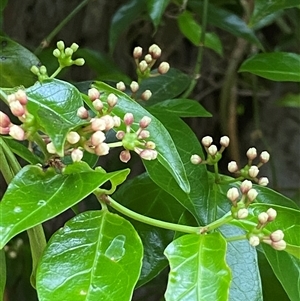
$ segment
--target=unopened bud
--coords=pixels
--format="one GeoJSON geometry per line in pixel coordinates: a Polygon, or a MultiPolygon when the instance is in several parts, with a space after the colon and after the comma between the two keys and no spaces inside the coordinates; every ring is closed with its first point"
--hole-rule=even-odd
{"type": "Polygon", "coordinates": [[[279,240],[281,241],[273,242],[272,240],[271,245],[275,250],[281,251],[286,249],[286,242],[283,240],[279,240]]]}
{"type": "Polygon", "coordinates": [[[213,140],[212,137],[208,136],[206,136],[202,138],[201,143],[202,141],[203,146],[208,147],[212,144],[213,140]]]}
{"type": "Polygon", "coordinates": [[[142,130],[138,136],[139,139],[146,139],[150,137],[150,132],[146,130],[142,130]]]}
{"type": "Polygon", "coordinates": [[[268,214],[265,212],[260,212],[262,213],[258,214],[258,220],[261,225],[263,225],[267,223],[269,215],[268,217],[268,214]]]}
{"type": "Polygon", "coordinates": [[[268,162],[270,158],[270,154],[266,151],[263,151],[260,155],[260,160],[262,163],[266,163],[268,162]]]}
{"type": "Polygon", "coordinates": [[[131,155],[129,151],[128,150],[124,150],[120,153],[119,157],[122,162],[126,163],[131,159],[131,155]]]}
{"type": "Polygon", "coordinates": [[[275,219],[277,215],[277,211],[275,209],[271,208],[269,208],[266,213],[267,213],[268,217],[268,221],[272,221],[275,220],[275,219]]]}
{"type": "Polygon", "coordinates": [[[7,101],[10,105],[10,103],[16,101],[17,100],[14,92],[13,94],[11,94],[7,95],[7,101]]]}
{"type": "Polygon", "coordinates": [[[104,143],[101,143],[95,147],[95,151],[96,155],[100,156],[107,155],[109,152],[109,148],[108,144],[104,143]]]}
{"type": "Polygon", "coordinates": [[[9,126],[11,122],[9,117],[4,112],[0,111],[0,127],[5,128],[9,126]]]}
{"type": "Polygon", "coordinates": [[[154,59],[158,59],[161,55],[161,50],[159,46],[155,44],[154,44],[150,46],[148,52],[149,50],[149,52],[154,59]]]}
{"type": "Polygon", "coordinates": [[[141,95],[141,99],[145,101],[149,100],[151,98],[152,94],[153,93],[149,90],[145,90],[141,95]]]}
{"type": "Polygon", "coordinates": [[[117,103],[118,98],[117,97],[115,94],[111,93],[110,93],[107,98],[107,102],[110,107],[114,107],[117,103]]]}
{"type": "Polygon", "coordinates": [[[65,55],[70,57],[71,56],[73,55],[73,50],[69,47],[68,46],[65,50],[65,55]]]}
{"type": "Polygon", "coordinates": [[[89,116],[89,114],[87,110],[82,106],[83,107],[78,108],[77,112],[77,116],[82,119],[87,119],[89,116]]]}
{"type": "Polygon", "coordinates": [[[95,99],[92,103],[94,108],[96,108],[94,109],[100,112],[102,111],[104,105],[103,104],[101,100],[99,99],[95,99]]]}
{"type": "Polygon", "coordinates": [[[105,130],[106,126],[106,124],[105,120],[104,120],[100,118],[95,118],[91,120],[91,126],[92,130],[96,132],[97,131],[101,131],[105,130]]]}
{"type": "Polygon", "coordinates": [[[126,86],[125,86],[124,82],[121,81],[117,83],[116,86],[117,89],[123,92],[126,90],[126,86]]]}
{"type": "Polygon", "coordinates": [[[0,125],[0,133],[1,135],[5,135],[9,134],[10,130],[10,128],[8,127],[1,127],[0,125]]]}
{"type": "Polygon", "coordinates": [[[152,61],[153,60],[151,54],[147,54],[147,56],[146,54],[144,60],[148,63],[146,64],[150,64],[152,61]]]}
{"type": "Polygon", "coordinates": [[[249,244],[254,247],[258,246],[260,242],[260,241],[259,237],[255,235],[254,235],[250,237],[249,240],[249,244]]]}
{"type": "Polygon", "coordinates": [[[130,88],[133,93],[136,93],[137,92],[139,88],[139,84],[135,81],[132,81],[130,85],[130,88]]]}
{"type": "Polygon", "coordinates": [[[113,116],[114,123],[114,127],[120,127],[121,125],[121,118],[118,116],[113,116]]]}
{"type": "Polygon", "coordinates": [[[202,160],[200,156],[196,154],[192,155],[190,159],[191,163],[196,165],[201,163],[202,161],[202,160]]]}
{"type": "Polygon", "coordinates": [[[249,148],[246,154],[249,160],[252,160],[256,158],[257,156],[257,152],[256,148],[252,147],[253,148],[249,148]]]}
{"type": "Polygon", "coordinates": [[[267,186],[269,183],[269,181],[267,177],[262,177],[258,180],[258,184],[262,186],[267,186]]]}
{"type": "Polygon", "coordinates": [[[133,56],[135,59],[139,59],[142,55],[143,50],[142,48],[138,46],[139,47],[135,47],[133,51],[133,56]]]}
{"type": "Polygon", "coordinates": [[[131,126],[134,121],[134,117],[132,113],[126,113],[124,116],[124,121],[125,125],[130,126],[131,126]]]}
{"type": "Polygon", "coordinates": [[[148,149],[151,149],[152,150],[156,148],[156,144],[152,141],[148,141],[145,143],[145,147],[148,149]]]}
{"type": "Polygon", "coordinates": [[[239,197],[239,192],[237,188],[234,187],[230,188],[227,192],[227,197],[230,201],[235,202],[239,197]]]}
{"type": "Polygon", "coordinates": [[[253,202],[256,198],[258,194],[258,192],[254,189],[252,188],[248,191],[247,196],[247,197],[250,202],[253,202]]]}
{"type": "Polygon", "coordinates": [[[140,154],[139,154],[142,159],[147,160],[153,160],[157,158],[157,151],[155,150],[146,149],[142,151],[141,150],[140,154]]]}
{"type": "Polygon", "coordinates": [[[15,94],[16,99],[20,102],[23,106],[27,104],[28,101],[27,96],[25,91],[21,89],[19,89],[15,94]]]}
{"type": "Polygon", "coordinates": [[[81,161],[81,160],[83,157],[83,151],[79,149],[74,149],[71,153],[71,157],[73,162],[77,162],[81,161]]]}
{"type": "Polygon", "coordinates": [[[78,50],[79,46],[79,45],[75,43],[71,43],[73,44],[69,47],[74,51],[72,52],[76,52],[78,50]]]}
{"type": "Polygon", "coordinates": [[[151,120],[151,118],[147,116],[145,116],[140,120],[139,125],[141,128],[145,128],[150,124],[151,120]]]}
{"type": "Polygon", "coordinates": [[[57,44],[57,48],[60,50],[64,50],[65,46],[64,42],[62,41],[58,41],[57,44]]]}
{"type": "Polygon", "coordinates": [[[46,145],[47,151],[51,154],[55,154],[56,152],[56,150],[53,143],[51,142],[46,145]]]}
{"type": "Polygon", "coordinates": [[[248,172],[249,176],[253,178],[254,178],[258,175],[259,171],[258,167],[253,165],[254,166],[251,166],[248,172]]]}
{"type": "Polygon", "coordinates": [[[96,131],[96,132],[92,134],[91,138],[91,142],[93,146],[96,146],[105,141],[106,137],[104,133],[101,131],[96,131]]]}
{"type": "Polygon", "coordinates": [[[91,100],[94,101],[95,99],[99,99],[100,97],[100,92],[95,88],[90,88],[88,91],[88,95],[91,100]]]}
{"type": "Polygon", "coordinates": [[[228,171],[232,173],[234,173],[238,171],[239,169],[237,163],[234,161],[232,161],[228,163],[228,171]]]}
{"type": "Polygon", "coordinates": [[[9,131],[9,135],[12,137],[17,140],[22,141],[25,139],[25,134],[24,130],[19,126],[17,125],[13,125],[8,129],[10,129],[9,131]]]}
{"type": "Polygon", "coordinates": [[[76,132],[74,131],[72,131],[68,133],[66,138],[67,140],[70,144],[74,144],[78,143],[80,139],[80,135],[76,132]]]}
{"type": "Polygon", "coordinates": [[[119,131],[116,133],[116,137],[118,140],[122,140],[124,138],[125,134],[125,132],[123,131],[119,131]]]}
{"type": "Polygon", "coordinates": [[[237,218],[240,219],[244,219],[249,216],[247,215],[249,214],[247,209],[245,208],[241,208],[243,209],[239,209],[237,213],[237,218]]]}
{"type": "Polygon", "coordinates": [[[228,136],[224,136],[220,138],[220,144],[224,147],[228,147],[229,146],[230,140],[228,136]]]}
{"type": "Polygon", "coordinates": [[[165,62],[163,62],[159,65],[158,70],[158,72],[161,74],[165,74],[169,71],[170,67],[169,63],[165,62]]]}
{"type": "Polygon", "coordinates": [[[284,238],[284,234],[282,230],[278,230],[274,231],[274,232],[270,234],[270,238],[273,242],[277,242],[283,239],[284,238]]]}
{"type": "Polygon", "coordinates": [[[252,187],[252,182],[248,180],[244,180],[241,184],[240,188],[242,193],[245,194],[249,193],[248,192],[252,187]]]}
{"type": "Polygon", "coordinates": [[[218,150],[216,146],[214,145],[210,145],[208,148],[208,153],[212,156],[216,155],[216,154],[218,150]]]}
{"type": "Polygon", "coordinates": [[[139,64],[139,68],[141,72],[143,72],[147,70],[148,69],[148,65],[146,61],[144,60],[142,60],[139,64]]]}
{"type": "Polygon", "coordinates": [[[61,54],[61,53],[59,49],[54,49],[53,52],[53,56],[56,56],[54,57],[59,58],[61,54]]]}
{"type": "Polygon", "coordinates": [[[17,100],[10,103],[10,109],[13,115],[18,116],[16,117],[20,117],[24,115],[25,113],[25,109],[23,105],[22,107],[22,104],[17,100]]]}
{"type": "Polygon", "coordinates": [[[114,120],[112,116],[108,115],[105,115],[99,118],[105,122],[105,129],[103,129],[107,131],[113,128],[114,126],[114,120]]]}
{"type": "Polygon", "coordinates": [[[75,60],[74,63],[75,65],[79,66],[83,66],[85,64],[85,60],[83,58],[79,58],[75,60]]]}

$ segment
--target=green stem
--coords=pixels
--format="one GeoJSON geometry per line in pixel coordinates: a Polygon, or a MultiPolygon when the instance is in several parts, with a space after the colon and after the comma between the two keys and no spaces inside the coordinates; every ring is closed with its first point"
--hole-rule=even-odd
{"type": "Polygon", "coordinates": [[[234,219],[231,214],[231,212],[229,212],[226,214],[221,218],[209,224],[205,227],[206,232],[209,232],[217,228],[218,228],[223,225],[228,223],[234,219]]]}
{"type": "Polygon", "coordinates": [[[64,67],[59,66],[55,72],[50,76],[51,79],[55,78],[61,71],[63,68],[64,67]]]}
{"type": "Polygon", "coordinates": [[[220,177],[218,169],[218,163],[216,163],[214,164],[215,178],[215,182],[218,183],[220,182],[220,177]]]}
{"type": "Polygon", "coordinates": [[[226,238],[226,241],[229,242],[241,240],[247,239],[247,237],[244,233],[244,235],[241,235],[232,237],[226,238]]]}
{"type": "Polygon", "coordinates": [[[189,86],[186,91],[182,94],[181,98],[187,98],[192,92],[195,87],[200,76],[202,64],[204,50],[205,38],[207,22],[207,20],[208,0],[204,0],[203,2],[202,21],[202,30],[200,38],[200,45],[198,51],[195,68],[194,68],[192,80],[189,86]]]}
{"type": "Polygon", "coordinates": [[[108,197],[109,205],[116,210],[121,213],[133,219],[149,225],[175,231],[186,233],[191,233],[198,234],[202,233],[202,227],[194,227],[183,225],[166,222],[151,218],[135,212],[125,207],[118,203],[113,199],[109,196],[108,197]]]}
{"type": "Polygon", "coordinates": [[[0,160],[1,164],[0,165],[0,169],[6,183],[9,183],[10,181],[14,176],[14,175],[8,163],[4,149],[2,145],[3,141],[1,138],[0,143],[0,160]]]}
{"type": "Polygon", "coordinates": [[[59,24],[58,25],[42,42],[38,48],[36,49],[34,53],[37,55],[43,50],[44,46],[44,45],[48,45],[51,41],[64,26],[81,10],[84,6],[88,4],[89,0],[84,0],[59,24]]]}

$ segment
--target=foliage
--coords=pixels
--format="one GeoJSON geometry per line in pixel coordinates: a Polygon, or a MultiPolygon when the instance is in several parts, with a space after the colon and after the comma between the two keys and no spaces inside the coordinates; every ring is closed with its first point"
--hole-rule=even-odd
{"type": "MultiPolygon", "coordinates": [[[[226,5],[210,4],[206,1],[161,1],[131,0],[116,11],[111,21],[109,47],[112,54],[120,36],[138,14],[153,24],[154,32],[159,31],[164,15],[170,6],[177,8],[176,20],[180,33],[197,48],[198,54],[193,77],[169,66],[168,62],[159,62],[157,69],[153,67],[161,56],[161,49],[155,44],[150,46],[144,59],[141,47],[134,47],[133,56],[136,66],[136,81],[132,81],[106,56],[87,49],[78,50],[77,43],[68,47],[60,40],[53,52],[59,67],[50,75],[53,66],[43,66],[34,54],[16,42],[6,37],[1,37],[0,84],[0,98],[9,114],[0,111],[0,170],[8,186],[0,203],[0,299],[4,300],[6,280],[10,260],[18,253],[22,232],[27,231],[32,259],[31,283],[39,300],[131,300],[135,289],[146,285],[169,266],[169,275],[164,297],[166,301],[185,300],[263,300],[268,265],[280,291],[292,301],[300,299],[299,281],[300,277],[300,211],[298,205],[284,195],[265,187],[269,179],[258,176],[259,168],[269,161],[270,154],[264,150],[258,157],[255,147],[247,150],[247,164],[242,168],[233,161],[227,166],[231,176],[219,173],[219,163],[230,142],[227,136],[221,137],[218,147],[208,135],[199,142],[194,132],[182,119],[191,117],[208,118],[212,115],[191,96],[203,63],[203,51],[212,51],[221,56],[225,55],[221,37],[214,28],[225,31],[232,37],[256,47],[257,51],[264,51],[265,46],[258,33],[274,14],[298,5],[297,1],[256,1],[254,9],[239,6],[237,11],[229,10],[226,5]],[[100,74],[93,82],[75,83],[55,78],[64,69],[73,65],[82,66],[85,62],[100,74]],[[43,223],[53,219],[69,209],[75,214],[56,233],[44,233],[43,223]],[[118,155],[113,151],[113,171],[106,171],[101,166],[101,160],[114,148],[122,148],[118,155]],[[146,172],[127,179],[137,159],[142,161],[146,172]],[[92,197],[97,199],[96,208],[89,207],[92,197]]],[[[257,53],[244,60],[234,72],[248,73],[274,81],[300,82],[299,54],[280,51],[257,53]]],[[[297,94],[281,101],[282,105],[296,106],[297,94]]],[[[273,295],[265,296],[267,301],[276,298],[276,288],[273,295]]],[[[8,3],[1,1],[1,10],[8,3]]]]}

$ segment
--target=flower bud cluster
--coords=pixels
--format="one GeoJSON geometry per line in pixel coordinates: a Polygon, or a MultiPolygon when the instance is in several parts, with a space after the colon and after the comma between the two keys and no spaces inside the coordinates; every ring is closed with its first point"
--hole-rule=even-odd
{"type": "Polygon", "coordinates": [[[269,153],[267,151],[263,151],[260,155],[260,162],[256,165],[252,165],[253,160],[257,157],[257,152],[256,148],[252,147],[250,148],[249,148],[246,154],[248,159],[248,164],[242,168],[240,169],[235,161],[232,161],[228,163],[228,171],[232,173],[234,173],[247,179],[250,179],[256,182],[260,185],[263,186],[267,186],[269,182],[268,178],[266,177],[262,177],[258,178],[259,170],[261,166],[269,161],[270,157],[269,153]]]}
{"type": "Polygon", "coordinates": [[[229,146],[230,141],[229,137],[225,136],[221,137],[220,141],[220,145],[221,145],[220,149],[218,150],[217,146],[213,144],[213,138],[209,136],[206,136],[202,138],[201,142],[207,154],[207,156],[206,160],[202,160],[200,156],[196,154],[192,155],[190,159],[192,164],[204,164],[213,165],[219,161],[222,157],[222,154],[225,149],[229,146]]]}

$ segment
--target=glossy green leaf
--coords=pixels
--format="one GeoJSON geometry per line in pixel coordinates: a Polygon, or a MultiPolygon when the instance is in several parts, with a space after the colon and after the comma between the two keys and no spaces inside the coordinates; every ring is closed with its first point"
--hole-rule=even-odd
{"type": "Polygon", "coordinates": [[[298,108],[299,110],[300,106],[300,94],[298,94],[288,93],[277,101],[276,104],[280,106],[287,107],[298,108]]]}
{"type": "Polygon", "coordinates": [[[109,32],[109,48],[111,53],[113,51],[119,37],[125,30],[129,28],[130,24],[139,16],[141,16],[142,12],[145,11],[146,5],[146,0],[132,0],[123,5],[117,10],[112,19],[109,32]]]}
{"type": "Polygon", "coordinates": [[[54,170],[50,168],[45,171],[40,167],[28,165],[23,168],[15,177],[9,185],[0,203],[0,214],[1,218],[0,237],[0,249],[13,237],[19,233],[38,224],[50,219],[66,210],[77,203],[90,194],[101,185],[108,181],[114,181],[114,177],[119,177],[122,173],[124,181],[130,170],[125,170],[108,173],[102,171],[92,170],[85,162],[78,162],[67,166],[63,174],[56,174],[54,170]]]}
{"type": "Polygon", "coordinates": [[[267,1],[263,0],[256,0],[254,6],[254,10],[249,22],[249,27],[253,27],[254,26],[260,21],[269,15],[283,9],[299,6],[299,1],[297,0],[271,0],[267,1]]]}
{"type": "Polygon", "coordinates": [[[28,101],[27,107],[29,112],[35,117],[36,122],[44,132],[48,134],[52,141],[59,155],[63,158],[64,154],[63,149],[67,133],[84,122],[77,116],[77,111],[79,107],[83,106],[83,101],[80,92],[72,85],[70,83],[55,79],[51,80],[47,80],[42,83],[38,82],[33,86],[26,90],[28,101]]]}
{"type": "Polygon", "coordinates": [[[148,0],[147,3],[147,7],[148,13],[154,25],[154,26],[156,30],[161,21],[162,16],[164,12],[170,1],[171,0],[159,0],[161,1],[153,0],[148,0]]]}
{"type": "MultiPolygon", "coordinates": [[[[208,16],[207,21],[211,24],[228,32],[234,35],[234,36],[241,37],[253,44],[257,45],[258,47],[263,48],[261,44],[254,31],[248,27],[246,23],[237,15],[227,10],[218,7],[212,4],[208,4],[208,16]]],[[[202,16],[203,5],[200,1],[196,0],[188,0],[188,6],[195,12],[200,16],[202,16]]]]}
{"type": "MultiPolygon", "coordinates": [[[[300,299],[300,251],[298,248],[298,256],[296,257],[288,253],[287,254],[288,248],[284,251],[276,251],[268,245],[262,244],[266,256],[275,274],[287,293],[291,301],[295,301],[300,299]]],[[[277,216],[275,220],[267,225],[267,230],[274,231],[280,229],[284,232],[284,240],[289,244],[300,246],[300,210],[273,205],[272,206],[277,212],[277,216]]],[[[263,204],[252,204],[253,210],[256,216],[261,212],[265,211],[270,207],[263,204]]]]}
{"type": "MultiPolygon", "coordinates": [[[[180,14],[177,20],[179,27],[180,30],[185,37],[196,46],[200,46],[200,39],[202,32],[202,28],[194,19],[192,14],[188,11],[184,11],[184,12],[180,14]]],[[[217,53],[222,56],[223,52],[222,45],[220,40],[218,36],[214,33],[205,33],[205,37],[204,46],[208,48],[212,49],[217,53]]]]}
{"type": "Polygon", "coordinates": [[[275,81],[285,81],[300,82],[300,68],[299,70],[300,62],[300,55],[295,53],[279,52],[274,52],[272,53],[261,53],[254,56],[244,61],[239,70],[239,72],[249,72],[262,77],[275,81]]]}
{"type": "Polygon", "coordinates": [[[155,183],[164,189],[180,202],[185,208],[191,212],[199,224],[203,225],[208,223],[208,214],[210,213],[211,205],[208,199],[208,180],[206,168],[202,165],[195,166],[190,161],[191,154],[197,154],[203,157],[202,149],[197,138],[190,128],[181,119],[176,116],[168,114],[159,114],[155,113],[155,116],[162,121],[169,132],[173,140],[182,159],[191,189],[189,193],[185,193],[174,180],[167,171],[163,172],[157,163],[153,164],[145,163],[146,168],[151,177],[151,174],[156,175],[152,179],[155,183]]]}
{"type": "Polygon", "coordinates": [[[101,300],[130,301],[132,296],[133,290],[139,276],[142,261],[143,251],[143,247],[139,237],[133,227],[128,221],[117,215],[104,211],[89,211],[80,214],[66,223],[64,227],[57,231],[51,238],[39,264],[37,271],[37,290],[40,301],[64,300],[65,301],[96,301],[101,300]]]}
{"type": "Polygon", "coordinates": [[[211,117],[212,115],[198,102],[194,100],[181,98],[177,98],[179,99],[170,99],[163,101],[160,102],[152,106],[151,107],[151,112],[161,113],[168,114],[168,113],[176,115],[179,117],[211,117]]]}
{"type": "Polygon", "coordinates": [[[2,12],[6,6],[8,1],[9,0],[1,0],[0,3],[0,11],[2,12]]]}
{"type": "Polygon", "coordinates": [[[6,282],[6,265],[5,252],[3,248],[1,251],[0,249],[0,300],[3,301],[4,299],[4,294],[6,282]]]}
{"type": "Polygon", "coordinates": [[[140,94],[136,95],[139,96],[144,90],[149,89],[152,93],[151,98],[147,101],[145,105],[148,106],[155,104],[155,103],[174,98],[181,94],[188,86],[191,80],[187,75],[183,73],[179,70],[172,68],[165,74],[155,77],[150,77],[142,81],[139,88],[140,94]]]}
{"type": "Polygon", "coordinates": [[[182,236],[173,241],[166,249],[165,253],[170,263],[170,270],[167,290],[165,294],[166,301],[211,301],[209,300],[227,301],[231,279],[231,272],[225,260],[226,252],[226,240],[218,233],[214,233],[207,235],[201,235],[191,234],[182,236]]]}
{"type": "MultiPolygon", "coordinates": [[[[154,183],[146,173],[145,173],[131,180],[126,181],[117,191],[113,196],[113,198],[126,207],[138,213],[160,220],[170,222],[177,223],[180,216],[185,209],[169,194],[154,183]]],[[[161,228],[154,227],[131,219],[131,222],[134,226],[142,240],[144,248],[143,266],[141,272],[140,278],[137,286],[141,286],[153,278],[167,266],[168,262],[163,253],[168,244],[172,241],[173,235],[173,231],[166,230],[161,228]]]]}
{"type": "Polygon", "coordinates": [[[85,48],[81,48],[75,53],[79,57],[83,57],[86,63],[85,64],[89,66],[92,70],[96,72],[96,79],[106,81],[114,81],[112,82],[122,81],[126,83],[131,83],[130,78],[122,72],[118,66],[113,62],[109,56],[105,54],[91,49],[85,48]]]}
{"type": "MultiPolygon", "coordinates": [[[[95,86],[99,89],[104,100],[108,94],[113,93],[118,96],[118,103],[112,112],[122,119],[127,112],[133,112],[136,123],[144,116],[148,116],[152,118],[150,125],[146,128],[149,130],[151,136],[151,140],[155,142],[158,153],[158,159],[151,161],[144,160],[143,164],[152,165],[158,165],[162,173],[165,169],[169,172],[170,176],[174,178],[183,191],[189,192],[190,188],[186,173],[181,159],[177,151],[171,136],[160,121],[153,116],[145,109],[132,99],[128,95],[101,82],[95,82],[95,86]]],[[[153,180],[156,176],[156,174],[150,173],[150,176],[153,180]]],[[[138,124],[134,124],[132,127],[136,130],[138,129],[138,124]]]]}
{"type": "Polygon", "coordinates": [[[35,83],[37,78],[30,70],[33,65],[39,65],[40,63],[36,56],[27,49],[19,44],[5,37],[0,37],[0,87],[4,87],[8,88],[22,85],[23,86],[27,87],[35,83]]]}

